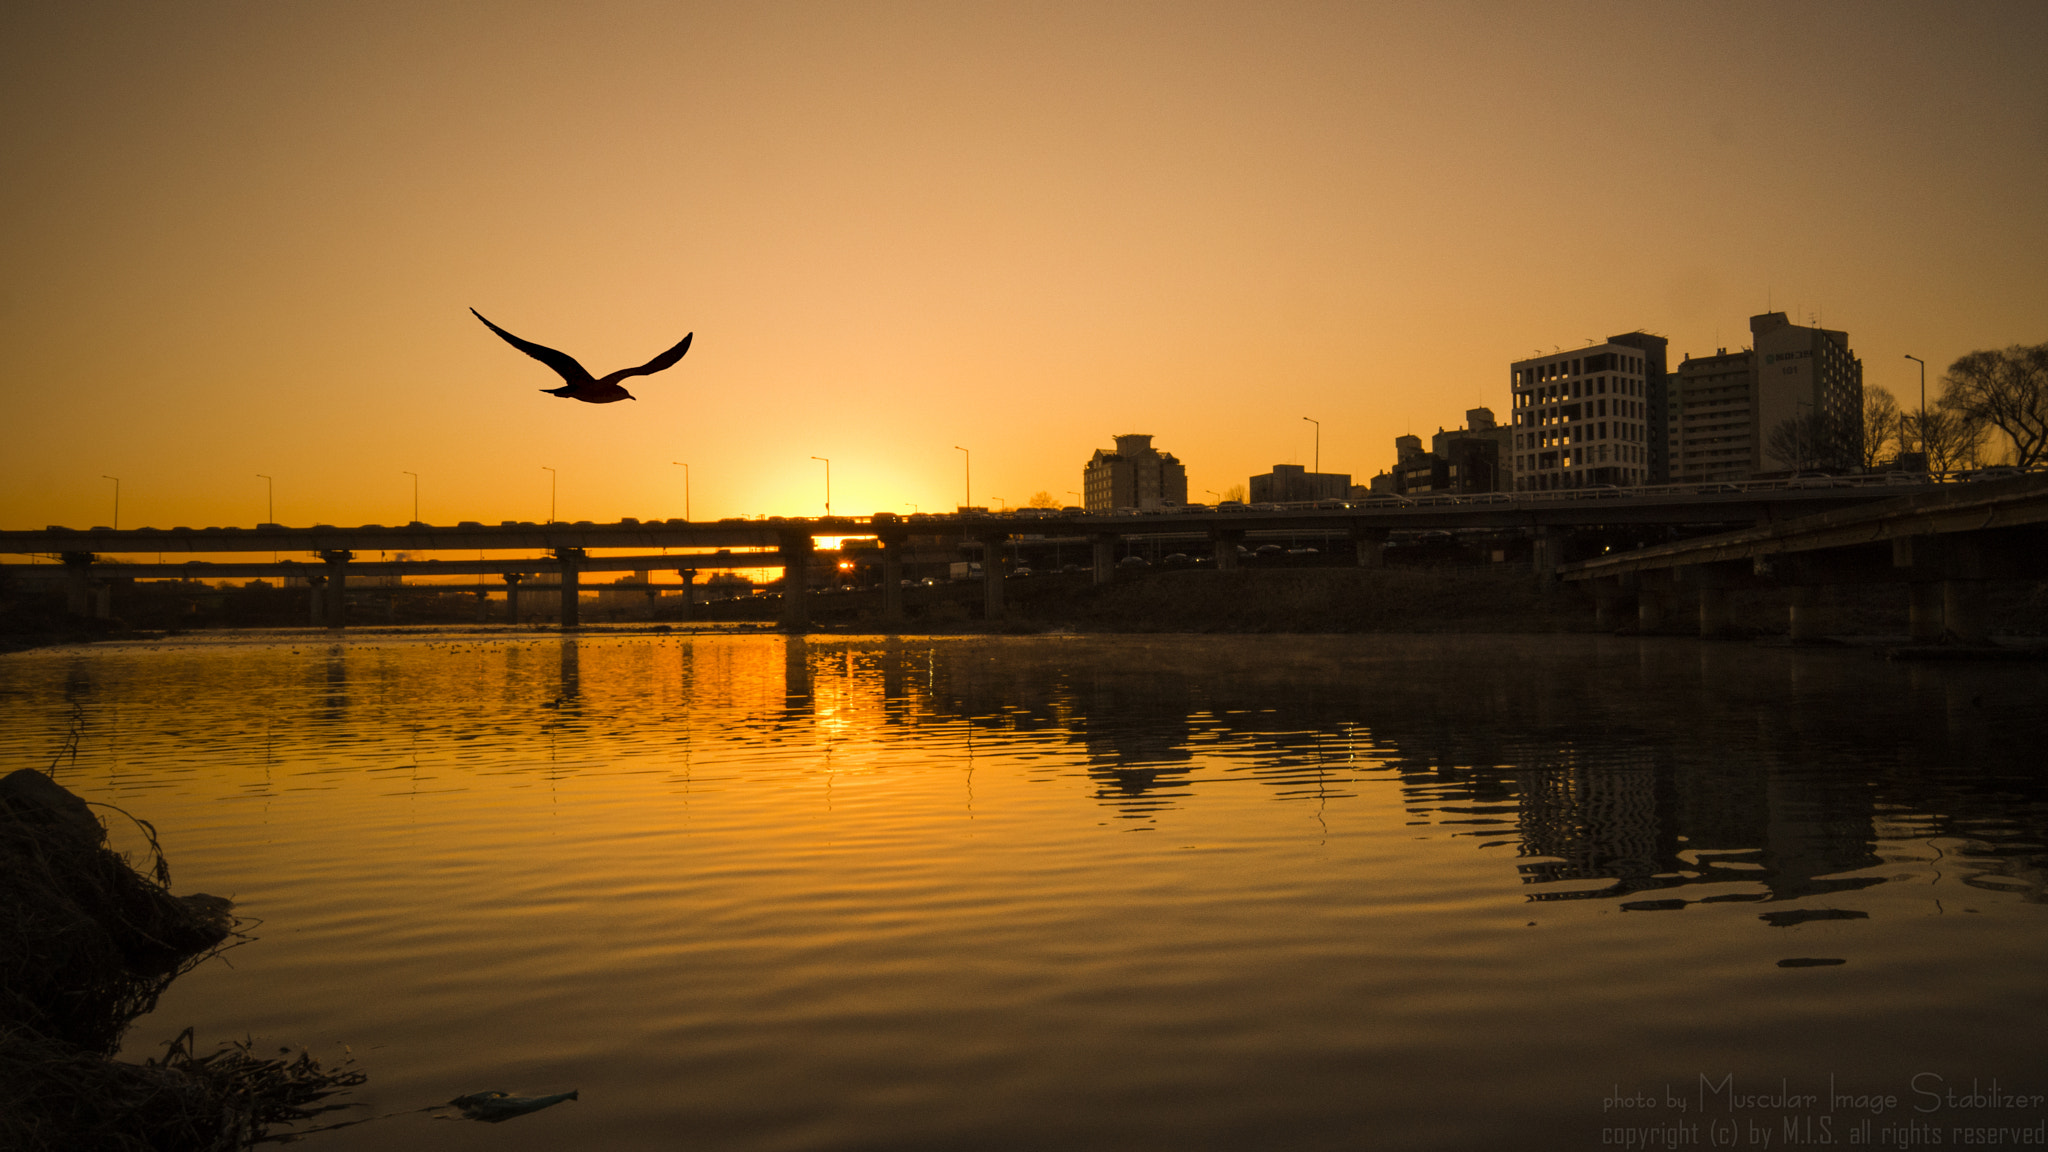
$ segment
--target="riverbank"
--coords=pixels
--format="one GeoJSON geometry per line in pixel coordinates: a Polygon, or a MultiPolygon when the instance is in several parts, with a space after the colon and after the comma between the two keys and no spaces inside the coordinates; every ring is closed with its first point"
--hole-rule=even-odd
{"type": "Polygon", "coordinates": [[[229,900],[202,894],[174,896],[152,825],[135,820],[148,846],[145,874],[111,847],[106,829],[86,802],[35,769],[20,769],[0,779],[0,1146],[15,1152],[146,1152],[229,1152],[259,1143],[273,1127],[287,1127],[329,1110],[322,1100],[364,1079],[353,1070],[326,1071],[305,1054],[294,1061],[256,1056],[247,1042],[200,1053],[188,1028],[163,1056],[134,1064],[114,1058],[131,1023],[151,1010],[173,981],[222,949],[239,925],[229,900]]]}

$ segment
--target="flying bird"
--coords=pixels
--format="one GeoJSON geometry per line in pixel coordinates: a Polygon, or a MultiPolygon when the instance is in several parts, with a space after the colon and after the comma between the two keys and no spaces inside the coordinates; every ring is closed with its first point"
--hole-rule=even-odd
{"type": "Polygon", "coordinates": [[[573,357],[551,348],[519,338],[494,324],[471,308],[472,314],[509,344],[551,368],[566,381],[564,387],[540,390],[555,396],[600,404],[636,398],[617,382],[627,377],[652,374],[671,367],[681,359],[689,349],[694,333],[687,334],[678,344],[641,366],[618,370],[600,378],[595,378],[573,357]]]}

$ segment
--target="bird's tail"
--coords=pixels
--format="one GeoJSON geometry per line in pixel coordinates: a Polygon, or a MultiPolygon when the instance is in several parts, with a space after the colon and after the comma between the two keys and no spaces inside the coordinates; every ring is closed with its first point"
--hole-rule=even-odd
{"type": "Polygon", "coordinates": [[[552,389],[540,389],[541,392],[560,397],[568,397],[575,391],[574,386],[570,385],[552,389]]]}

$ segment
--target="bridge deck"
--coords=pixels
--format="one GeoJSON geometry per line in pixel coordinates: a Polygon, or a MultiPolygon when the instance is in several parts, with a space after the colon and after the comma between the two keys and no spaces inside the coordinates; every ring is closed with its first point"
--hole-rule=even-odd
{"type": "Polygon", "coordinates": [[[795,538],[929,535],[983,540],[1029,535],[1085,537],[1180,532],[1465,530],[1635,524],[1757,524],[1883,500],[1897,492],[1880,485],[1833,488],[1782,488],[1687,492],[1588,492],[1566,500],[1556,493],[1501,493],[1463,497],[1428,497],[1410,504],[1254,512],[1153,513],[1138,515],[1066,515],[1036,518],[984,515],[837,517],[706,522],[525,523],[337,527],[103,528],[0,532],[0,554],[135,553],[229,554],[234,553],[405,552],[580,549],[776,548],[795,538]]]}
{"type": "Polygon", "coordinates": [[[1825,511],[1780,523],[1561,565],[1557,572],[1565,580],[1584,580],[1658,569],[1754,559],[1758,557],[1887,543],[1896,540],[2048,525],[2048,475],[2034,474],[1999,480],[1953,485],[1862,506],[1825,511]]]}

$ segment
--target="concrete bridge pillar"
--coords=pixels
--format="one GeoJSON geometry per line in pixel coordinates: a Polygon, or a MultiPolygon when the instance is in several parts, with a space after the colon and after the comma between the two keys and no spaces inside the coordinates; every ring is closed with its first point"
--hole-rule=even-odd
{"type": "Polygon", "coordinates": [[[1728,606],[1728,590],[1722,576],[1709,567],[1695,567],[1693,571],[1698,594],[1699,634],[1702,639],[1722,638],[1731,634],[1734,628],[1728,606]]]}
{"type": "Polygon", "coordinates": [[[1563,531],[1557,528],[1545,526],[1537,529],[1532,545],[1532,566],[1538,582],[1546,585],[1554,583],[1557,578],[1556,570],[1562,559],[1563,531]]]}
{"type": "Polygon", "coordinates": [[[808,533],[783,535],[780,544],[780,557],[783,566],[781,628],[794,632],[807,632],[810,624],[808,595],[809,571],[814,549],[813,540],[808,533]]]}
{"type": "Polygon", "coordinates": [[[884,537],[882,543],[883,621],[890,623],[900,623],[904,617],[903,554],[907,545],[907,539],[884,537]]]}
{"type": "Polygon", "coordinates": [[[1000,553],[1001,544],[1007,539],[1007,534],[992,534],[980,538],[983,548],[984,602],[984,622],[1000,621],[1004,615],[1004,572],[1001,564],[1000,553]]]}
{"type": "Polygon", "coordinates": [[[694,568],[679,568],[678,573],[681,583],[680,606],[677,619],[686,622],[691,620],[694,614],[694,584],[697,573],[694,568]]]}
{"type": "Polygon", "coordinates": [[[89,570],[94,558],[93,553],[63,553],[61,557],[66,567],[66,609],[69,614],[83,617],[90,611],[90,587],[89,570]]]}
{"type": "Polygon", "coordinates": [[[1822,589],[1818,585],[1806,583],[1792,585],[1789,612],[1789,638],[1795,642],[1806,642],[1820,639],[1823,633],[1823,620],[1822,589]]]}
{"type": "Polygon", "coordinates": [[[1623,577],[1597,578],[1592,581],[1596,615],[1596,627],[1605,631],[1613,631],[1622,627],[1626,620],[1634,615],[1634,573],[1623,577]]]}
{"type": "Polygon", "coordinates": [[[1944,585],[1935,581],[1910,583],[1909,624],[1909,637],[1915,643],[1927,643],[1938,641],[1944,633],[1944,585]]]}
{"type": "Polygon", "coordinates": [[[1116,568],[1116,547],[1120,538],[1113,534],[1099,534],[1092,537],[1093,581],[1096,586],[1107,585],[1113,581],[1116,568]]]}
{"type": "Polygon", "coordinates": [[[309,592],[309,627],[320,627],[324,621],[323,592],[327,577],[315,575],[306,576],[309,592]]]}
{"type": "Polygon", "coordinates": [[[1211,533],[1213,558],[1218,571],[1235,571],[1238,567],[1238,556],[1239,543],[1243,536],[1242,531],[1216,530],[1211,533]]]}
{"type": "Polygon", "coordinates": [[[1667,569],[1649,569],[1637,573],[1637,625],[1640,633],[1656,632],[1664,623],[1672,587],[1671,572],[1667,569]]]}
{"type": "Polygon", "coordinates": [[[102,582],[94,588],[94,607],[93,614],[96,619],[106,620],[111,618],[111,599],[112,585],[108,582],[102,582]]]}
{"type": "Polygon", "coordinates": [[[1958,641],[1970,644],[1986,644],[1989,639],[1983,594],[1982,581],[1954,579],[1945,582],[1942,586],[1944,622],[1946,634],[1958,641]]]}
{"type": "Polygon", "coordinates": [[[1958,641],[1974,644],[1987,643],[1989,638],[1983,595],[1983,561],[1981,545],[1971,534],[1958,534],[1946,538],[1945,577],[1942,587],[1945,632],[1958,641]]]}
{"type": "Polygon", "coordinates": [[[507,623],[517,625],[520,621],[519,601],[520,597],[520,585],[525,577],[519,573],[505,573],[502,577],[507,586],[507,623]]]}
{"type": "Polygon", "coordinates": [[[586,557],[584,549],[558,547],[553,550],[560,571],[559,580],[560,596],[559,627],[565,630],[580,628],[580,561],[586,557]]]}
{"type": "Polygon", "coordinates": [[[1383,568],[1385,561],[1385,548],[1390,532],[1383,528],[1354,528],[1350,533],[1356,549],[1357,565],[1362,568],[1383,568]]]}
{"type": "Polygon", "coordinates": [[[327,568],[327,577],[323,603],[326,628],[342,629],[346,622],[346,564],[353,559],[353,552],[343,549],[321,551],[320,555],[327,568]]]}

